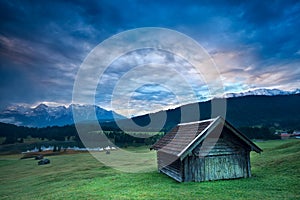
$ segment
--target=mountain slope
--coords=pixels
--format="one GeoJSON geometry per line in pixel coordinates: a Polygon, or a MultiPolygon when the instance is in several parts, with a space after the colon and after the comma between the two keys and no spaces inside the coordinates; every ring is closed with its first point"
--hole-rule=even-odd
{"type": "MultiPolygon", "coordinates": [[[[226,119],[236,127],[249,126],[271,126],[283,128],[287,128],[300,129],[300,108],[299,104],[300,100],[300,94],[295,94],[293,95],[263,96],[248,96],[232,98],[227,98],[227,106],[226,119]]],[[[165,111],[161,111],[156,113],[135,117],[133,119],[134,122],[141,126],[140,130],[143,130],[143,126],[147,126],[150,122],[150,118],[159,118],[162,116],[162,112],[166,112],[167,117],[164,129],[168,130],[179,123],[206,119],[211,118],[211,100],[206,102],[202,102],[186,105],[173,109],[165,111]],[[181,113],[184,110],[186,116],[184,120],[181,120],[181,113]],[[200,117],[195,114],[198,107],[199,109],[200,117]]],[[[128,120],[122,120],[118,122],[124,127],[132,128],[128,120]]],[[[104,123],[105,126],[117,126],[111,122],[109,123],[104,123]]],[[[153,127],[149,126],[149,130],[155,129],[155,124],[153,127]]],[[[213,100],[217,103],[220,99],[213,100]]]]}

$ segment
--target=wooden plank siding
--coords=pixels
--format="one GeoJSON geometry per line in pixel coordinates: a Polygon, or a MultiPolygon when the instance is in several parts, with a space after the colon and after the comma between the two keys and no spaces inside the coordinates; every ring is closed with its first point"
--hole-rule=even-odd
{"type": "Polygon", "coordinates": [[[184,169],[184,174],[183,172],[184,177],[182,179],[186,182],[193,181],[197,182],[217,180],[224,179],[244,178],[252,176],[249,173],[248,162],[243,155],[239,154],[233,154],[231,155],[214,156],[210,156],[199,158],[194,156],[190,156],[186,157],[183,161],[184,169]]]}

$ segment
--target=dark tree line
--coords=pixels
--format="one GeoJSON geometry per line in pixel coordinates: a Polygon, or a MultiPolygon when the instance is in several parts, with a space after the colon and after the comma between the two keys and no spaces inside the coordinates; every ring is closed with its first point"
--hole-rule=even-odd
{"type": "MultiPolygon", "coordinates": [[[[41,128],[33,128],[21,126],[17,126],[10,124],[0,123],[0,137],[5,137],[3,144],[11,144],[21,142],[23,142],[25,138],[31,137],[32,138],[37,138],[41,140],[65,141],[73,140],[78,142],[80,147],[82,146],[80,138],[74,125],[68,125],[60,127],[56,126],[41,128]]],[[[151,137],[145,138],[135,137],[131,135],[125,133],[118,128],[110,127],[103,127],[103,132],[111,141],[117,145],[121,146],[136,145],[145,145],[143,144],[149,145],[153,144],[163,135],[155,135],[151,137]]],[[[89,124],[85,124],[87,125],[83,125],[86,132],[94,131],[97,130],[97,127],[89,124]]]]}
{"type": "Polygon", "coordinates": [[[64,141],[67,139],[70,139],[73,135],[73,139],[74,138],[78,137],[76,129],[75,129],[74,125],[68,125],[61,127],[55,126],[51,127],[39,128],[34,128],[21,126],[17,126],[10,124],[0,123],[0,137],[4,137],[6,138],[4,142],[4,144],[9,144],[18,142],[22,142],[26,137],[38,138],[42,140],[47,139],[49,140],[64,141]]]}
{"type": "MultiPolygon", "coordinates": [[[[60,127],[58,126],[49,127],[41,128],[34,128],[19,126],[12,125],[10,124],[0,123],[0,137],[5,137],[3,144],[10,144],[19,142],[23,142],[25,138],[30,137],[34,138],[38,138],[41,140],[66,141],[76,141],[80,144],[80,138],[74,125],[68,125],[60,127]]],[[[135,137],[131,135],[125,133],[121,130],[115,127],[103,127],[103,133],[114,143],[119,146],[138,145],[150,145],[155,143],[159,139],[164,135],[162,134],[158,134],[151,137],[135,137]]],[[[261,139],[265,140],[272,139],[279,139],[279,136],[273,134],[271,130],[267,127],[242,127],[238,129],[251,139],[261,139]]],[[[83,125],[84,129],[88,132],[97,130],[97,126],[94,126],[90,124],[83,125]]]]}
{"type": "Polygon", "coordinates": [[[238,129],[244,134],[251,139],[260,139],[265,140],[276,139],[280,139],[280,137],[279,135],[275,135],[270,129],[271,128],[265,127],[242,127],[238,129]]]}

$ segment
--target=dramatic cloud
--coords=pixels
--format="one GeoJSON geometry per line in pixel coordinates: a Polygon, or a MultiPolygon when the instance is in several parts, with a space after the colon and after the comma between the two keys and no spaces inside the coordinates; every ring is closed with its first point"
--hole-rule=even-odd
{"type": "MultiPolygon", "coordinates": [[[[95,46],[106,39],[125,30],[142,27],[162,27],[176,30],[189,36],[201,44],[209,53],[218,67],[223,83],[225,92],[237,92],[250,89],[261,88],[276,88],[286,90],[293,90],[300,87],[300,39],[298,35],[300,24],[300,3],[296,1],[247,1],[243,2],[235,1],[158,1],[80,1],[8,1],[2,0],[0,4],[0,95],[0,108],[10,104],[18,103],[35,104],[42,102],[51,102],[55,104],[69,104],[72,100],[73,85],[80,66],[84,59],[95,46]]],[[[105,74],[97,80],[90,80],[99,84],[95,101],[99,105],[109,109],[111,105],[111,95],[120,78],[136,66],[151,63],[160,63],[166,69],[170,68],[187,77],[175,76],[171,78],[152,76],[158,80],[164,78],[172,84],[178,86],[179,96],[168,88],[154,84],[149,84],[138,88],[132,95],[129,102],[119,102],[120,105],[128,105],[127,111],[131,114],[144,113],[159,107],[166,108],[182,103],[189,103],[192,98],[185,93],[185,88],[180,84],[183,79],[193,88],[198,100],[205,100],[211,95],[204,79],[199,80],[197,72],[184,61],[173,55],[163,52],[146,52],[132,52],[112,64],[105,74]]],[[[130,82],[132,87],[140,80],[136,78],[130,82]]],[[[122,95],[129,91],[130,87],[124,87],[122,95]]],[[[87,84],[87,95],[91,92],[87,84]]],[[[119,109],[124,111],[125,107],[119,109]]]]}

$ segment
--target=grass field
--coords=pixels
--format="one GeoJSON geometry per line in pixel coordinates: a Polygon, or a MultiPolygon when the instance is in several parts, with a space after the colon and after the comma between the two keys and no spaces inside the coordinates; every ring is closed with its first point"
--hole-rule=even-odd
{"type": "Polygon", "coordinates": [[[300,140],[288,140],[284,141],[270,141],[256,143],[265,151],[260,155],[255,153],[251,154],[252,173],[253,177],[246,179],[242,179],[218,181],[195,183],[178,183],[166,176],[156,171],[155,152],[148,153],[147,148],[128,148],[132,152],[145,154],[144,159],[139,162],[132,164],[121,161],[126,159],[119,156],[115,151],[108,155],[103,152],[96,155],[99,159],[106,158],[114,160],[120,160],[119,165],[123,165],[130,169],[136,168],[140,165],[147,165],[150,172],[144,173],[130,173],[122,172],[106,166],[100,162],[88,153],[54,156],[50,157],[51,164],[42,166],[38,166],[36,160],[30,159],[20,160],[21,155],[9,155],[0,157],[0,170],[1,176],[0,195],[0,199],[300,199],[300,140]]]}

